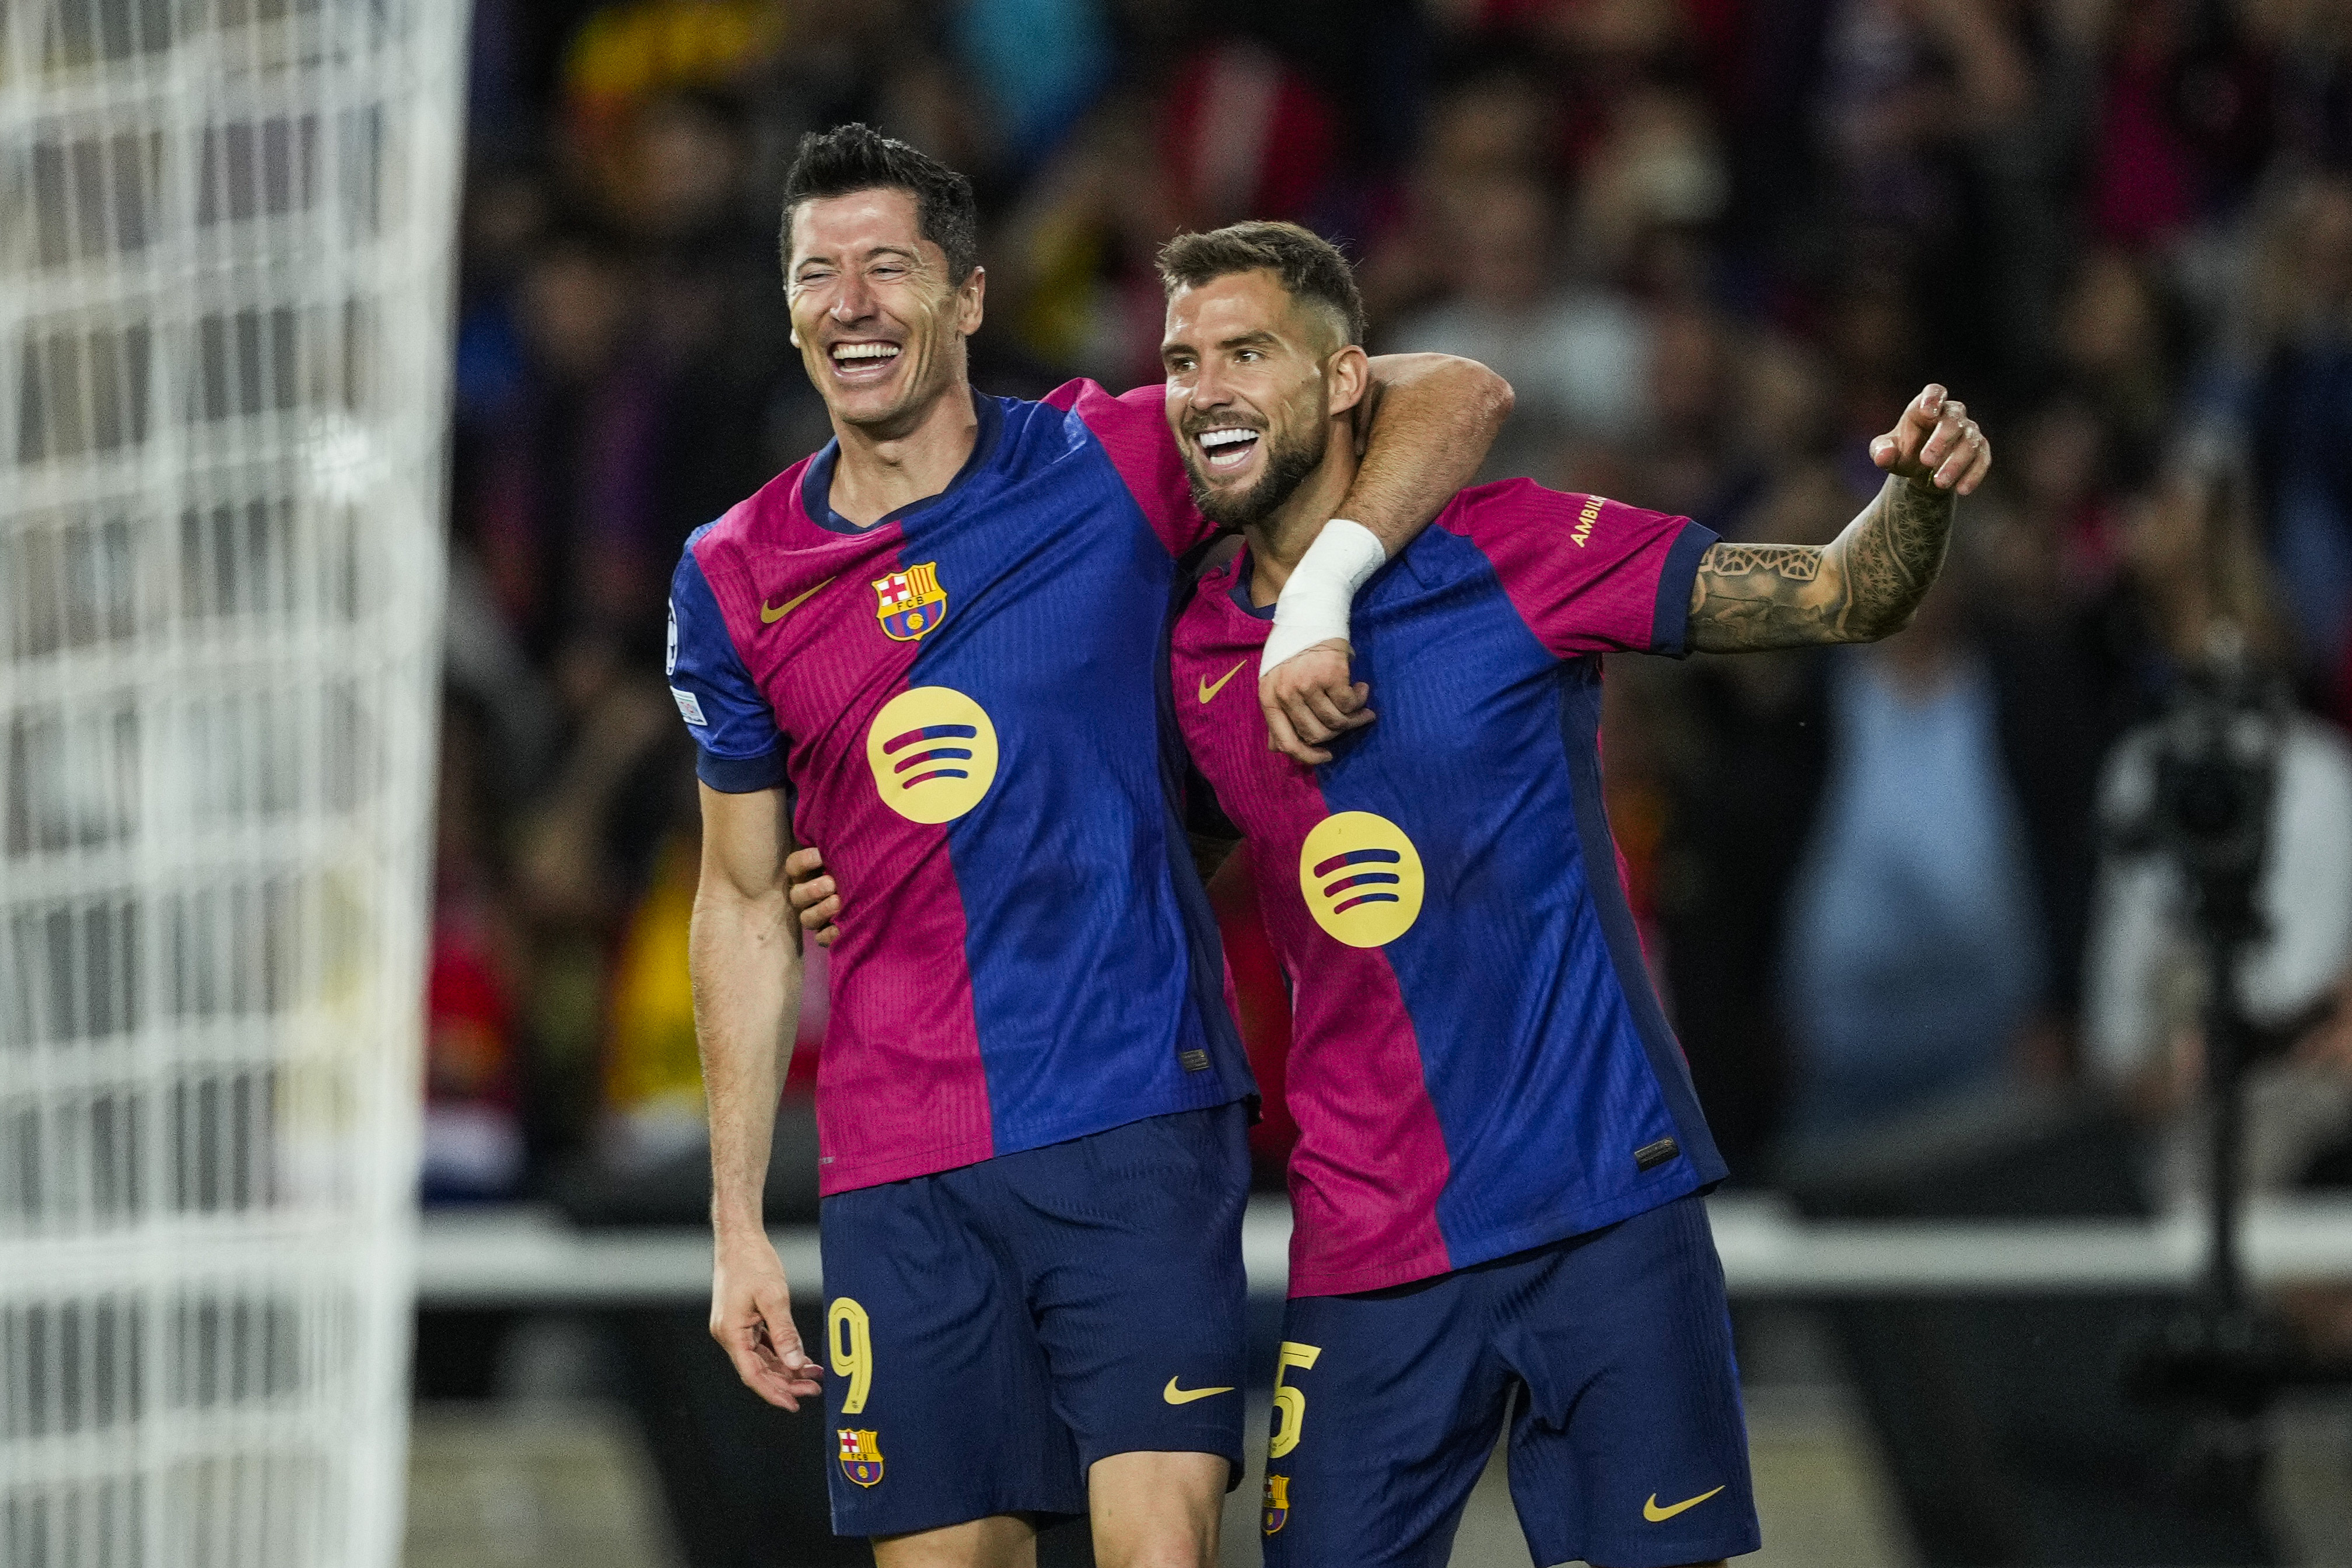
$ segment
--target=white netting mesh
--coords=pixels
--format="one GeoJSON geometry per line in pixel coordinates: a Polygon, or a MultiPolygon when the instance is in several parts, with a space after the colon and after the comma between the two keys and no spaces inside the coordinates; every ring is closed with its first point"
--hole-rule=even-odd
{"type": "Polygon", "coordinates": [[[442,566],[442,458],[464,0],[0,0],[0,1563],[8,1566],[386,1564],[398,1551],[432,725],[442,566]]]}

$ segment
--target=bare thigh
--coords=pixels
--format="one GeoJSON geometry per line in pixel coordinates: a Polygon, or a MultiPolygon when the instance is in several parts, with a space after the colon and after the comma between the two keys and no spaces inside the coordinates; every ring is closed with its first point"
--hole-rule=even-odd
{"type": "Polygon", "coordinates": [[[1222,1510],[1230,1478],[1230,1466],[1223,1457],[1203,1453],[1141,1451],[1106,1456],[1089,1468],[1089,1505],[1097,1568],[1215,1568],[1222,1510]]]}
{"type": "Polygon", "coordinates": [[[938,1529],[871,1539],[877,1568],[1034,1568],[1036,1530],[1026,1519],[1007,1515],[996,1515],[938,1529]]]}

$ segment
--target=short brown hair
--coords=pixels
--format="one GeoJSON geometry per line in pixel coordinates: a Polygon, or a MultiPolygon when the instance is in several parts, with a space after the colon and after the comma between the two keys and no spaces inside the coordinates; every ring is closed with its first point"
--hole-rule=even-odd
{"type": "Polygon", "coordinates": [[[1307,228],[1288,222],[1253,220],[1205,233],[1184,233],[1169,241],[1158,254],[1158,268],[1167,290],[1200,286],[1222,277],[1260,269],[1271,270],[1293,299],[1309,300],[1327,306],[1339,319],[1347,343],[1361,344],[1367,329],[1363,303],[1349,264],[1339,248],[1307,228]]]}

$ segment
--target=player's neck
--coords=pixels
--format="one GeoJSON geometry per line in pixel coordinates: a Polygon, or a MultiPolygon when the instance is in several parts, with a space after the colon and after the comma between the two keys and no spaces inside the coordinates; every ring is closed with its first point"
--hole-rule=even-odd
{"type": "Polygon", "coordinates": [[[1322,461],[1281,506],[1244,531],[1250,546],[1253,603],[1262,608],[1274,603],[1293,570],[1327,521],[1339,513],[1355,478],[1358,467],[1352,425],[1344,418],[1334,421],[1322,461]]]}
{"type": "Polygon", "coordinates": [[[971,456],[978,438],[979,420],[969,383],[960,374],[918,415],[911,426],[880,434],[835,420],[839,452],[831,480],[829,505],[847,522],[865,527],[899,509],[938,494],[947,489],[971,456]]]}

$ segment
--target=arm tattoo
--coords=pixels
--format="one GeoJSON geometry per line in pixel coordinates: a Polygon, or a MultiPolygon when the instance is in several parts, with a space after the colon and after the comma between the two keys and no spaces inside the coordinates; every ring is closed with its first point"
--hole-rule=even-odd
{"type": "Polygon", "coordinates": [[[1703,651],[1737,652],[1878,639],[1906,626],[1941,566],[1956,498],[1893,479],[1830,547],[1717,543],[1703,556],[1693,589],[1688,645],[1703,651]]]}
{"type": "Polygon", "coordinates": [[[1873,510],[1841,539],[1850,605],[1848,635],[1857,640],[1875,640],[1905,626],[1941,568],[1958,499],[1948,492],[1920,489],[1910,482],[1889,482],[1873,510]]]}

